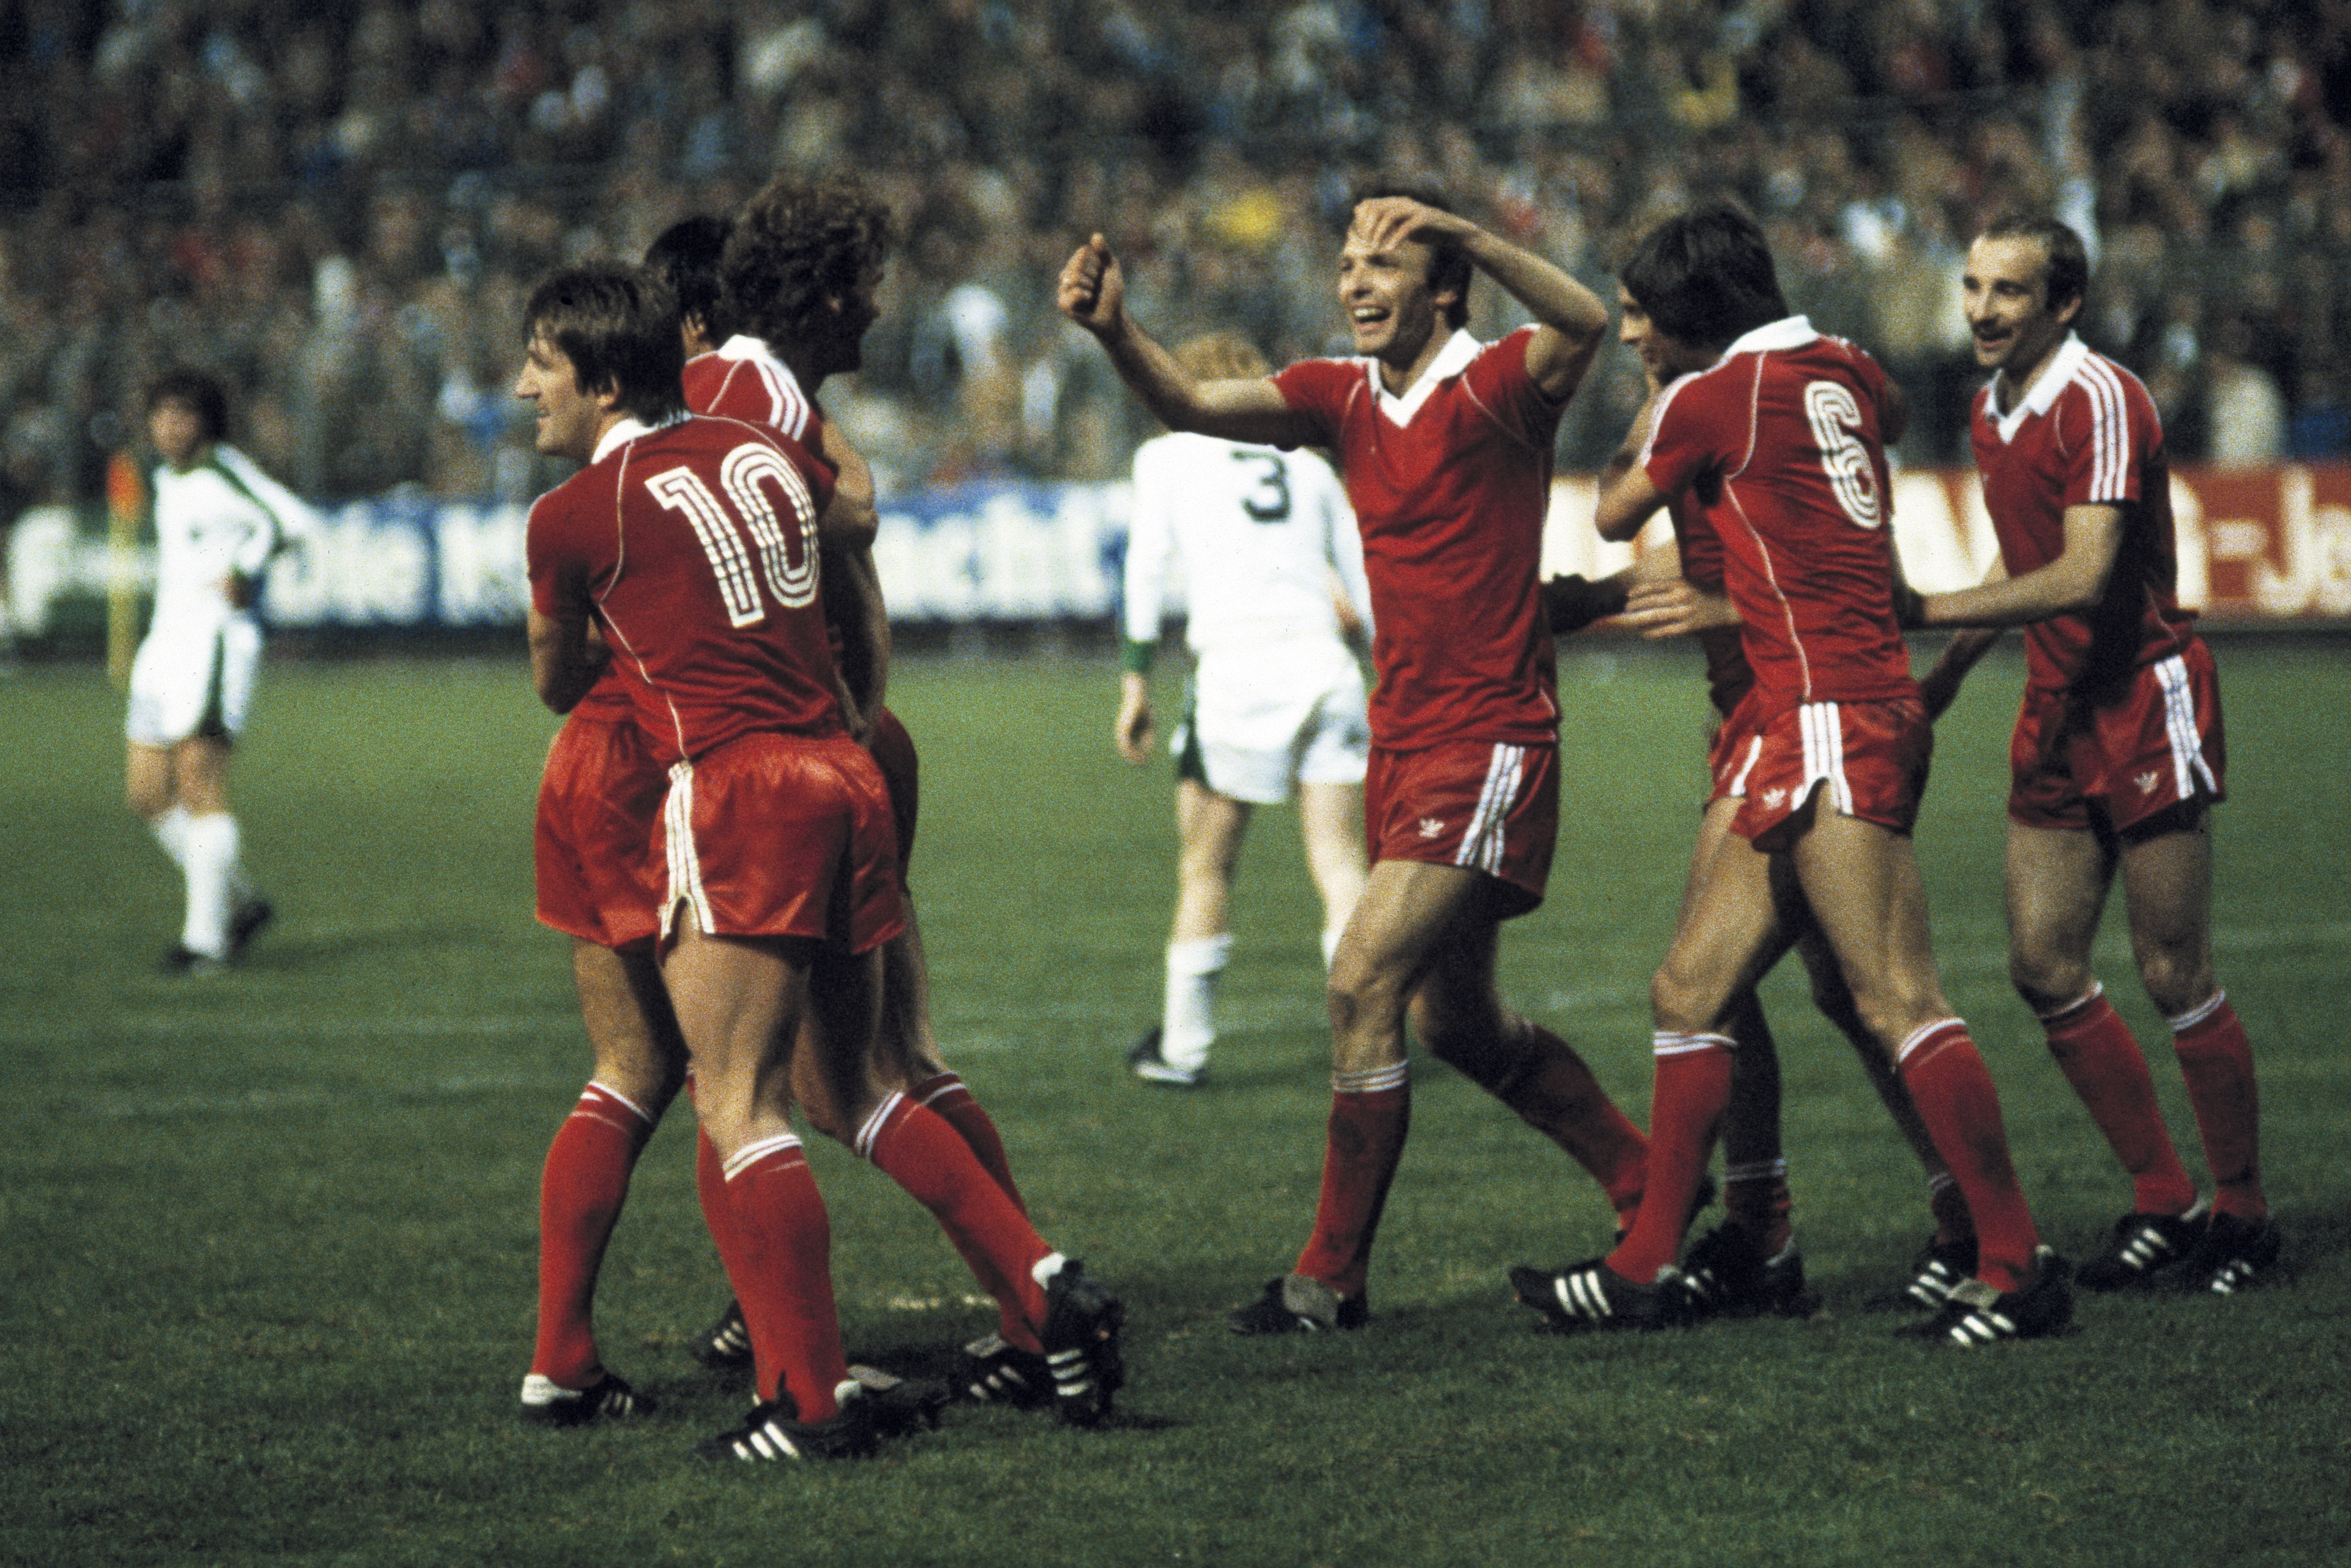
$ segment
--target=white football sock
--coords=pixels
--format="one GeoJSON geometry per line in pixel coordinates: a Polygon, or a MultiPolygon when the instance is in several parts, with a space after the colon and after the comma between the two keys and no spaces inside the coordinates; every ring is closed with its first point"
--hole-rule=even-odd
{"type": "Polygon", "coordinates": [[[187,904],[182,943],[187,949],[215,958],[225,958],[232,882],[238,861],[239,831],[235,818],[225,812],[188,817],[183,833],[187,904]]]}
{"type": "Polygon", "coordinates": [[[1228,960],[1233,941],[1229,932],[1214,936],[1171,943],[1166,951],[1166,978],[1162,1026],[1161,1056],[1168,1064],[1193,1071],[1203,1068],[1215,1038],[1213,1002],[1217,981],[1228,960]]]}
{"type": "Polygon", "coordinates": [[[149,827],[159,844],[176,867],[184,871],[186,862],[186,829],[191,818],[183,806],[175,803],[165,811],[149,821],[149,827]]]}

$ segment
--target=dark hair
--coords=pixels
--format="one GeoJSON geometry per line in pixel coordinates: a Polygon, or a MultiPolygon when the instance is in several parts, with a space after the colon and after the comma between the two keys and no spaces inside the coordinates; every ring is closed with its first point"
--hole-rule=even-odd
{"type": "Polygon", "coordinates": [[[2069,300],[2085,298],[2089,276],[2089,266],[2085,244],[2079,234],[2069,225],[2047,214],[2011,212],[1995,217],[1980,233],[1978,238],[2037,240],[2043,246],[2046,256],[2047,305],[2053,309],[2069,300]]]}
{"type": "Polygon", "coordinates": [[[734,221],[718,269],[724,308],[731,324],[776,346],[797,339],[833,300],[852,297],[865,277],[881,265],[894,236],[890,209],[853,176],[837,175],[811,179],[779,173],[747,203],[734,221]]]}
{"type": "Polygon", "coordinates": [[[662,278],[677,304],[680,319],[698,318],[706,337],[721,340],[729,331],[721,308],[720,259],[732,226],[726,218],[698,214],[675,223],[655,238],[644,256],[644,267],[662,278]]]}
{"type": "Polygon", "coordinates": [[[180,403],[194,413],[201,428],[200,444],[218,441],[225,436],[228,418],[228,395],[223,382],[209,372],[188,367],[175,367],[159,375],[147,390],[144,407],[148,414],[165,402],[180,403]]]}
{"type": "MultiPolygon", "coordinates": [[[[1447,326],[1457,329],[1467,324],[1470,287],[1475,268],[1466,252],[1457,244],[1448,239],[1434,242],[1427,282],[1432,293],[1452,289],[1457,299],[1444,313],[1447,326]]],[[[1458,214],[1458,208],[1444,195],[1427,187],[1403,182],[1382,181],[1357,190],[1349,207],[1350,214],[1364,202],[1385,198],[1405,198],[1449,214],[1458,214]]]]}
{"type": "Polygon", "coordinates": [[[565,268],[547,277],[532,292],[524,313],[526,342],[542,336],[569,361],[580,390],[593,394],[611,385],[619,392],[618,408],[651,423],[684,411],[681,382],[684,357],[674,303],[658,277],[644,269],[607,262],[565,268]]]}
{"type": "Polygon", "coordinates": [[[1696,348],[1724,347],[1750,329],[1790,315],[1762,231],[1749,213],[1727,201],[1709,201],[1663,221],[1641,235],[1617,271],[1625,290],[1661,332],[1696,348]]]}

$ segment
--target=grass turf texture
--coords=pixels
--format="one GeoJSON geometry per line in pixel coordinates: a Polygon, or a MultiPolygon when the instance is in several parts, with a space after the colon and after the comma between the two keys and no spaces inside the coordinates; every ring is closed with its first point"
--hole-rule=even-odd
{"type": "MultiPolygon", "coordinates": [[[[562,940],[531,923],[528,821],[549,720],[515,662],[272,666],[235,781],[250,859],[282,913],[238,972],[192,983],[152,975],[178,908],[166,862],[120,806],[118,701],[94,671],[36,668],[7,681],[0,971],[0,1562],[416,1563],[2325,1563],[2351,1552],[2351,1317],[2341,1146],[2351,1095],[2340,1020],[2351,1010],[2351,783],[2342,751],[2351,673],[2339,653],[2262,643],[2222,649],[2237,795],[2220,813],[2219,966],[2261,1060],[2269,1189],[2289,1231],[2288,1281],[2241,1299],[2086,1298],[2064,1340],[1960,1354],[1903,1343],[1858,1301],[1894,1281],[1926,1228],[1919,1176],[1792,973],[1766,991],[1782,1042],[1798,1222],[1825,1315],[1651,1336],[1538,1337],[1501,1280],[1512,1261],[1561,1262],[1604,1244],[1606,1208],[1568,1162],[1449,1071],[1417,1056],[1414,1135],[1385,1223],[1366,1333],[1243,1343],[1221,1319],[1292,1259],[1311,1215],[1328,1088],[1312,903],[1287,814],[1262,812],[1243,866],[1213,1088],[1187,1096],[1133,1082],[1122,1051],[1154,1015],[1171,881],[1168,775],[1123,768],[1108,746],[1115,683],[1107,662],[909,663],[893,696],[924,748],[925,811],[915,866],[946,1047],[998,1118],[1040,1228],[1126,1296],[1133,1375],[1118,1430],[1077,1434],[1036,1415],[957,1407],[945,1427],[856,1467],[700,1467],[686,1450],[742,1407],[684,1352],[726,1295],[692,1197],[690,1129],[674,1115],[648,1150],[608,1263],[599,1325],[609,1363],[664,1406],[629,1429],[526,1430],[512,1414],[530,1349],[537,1170],[587,1071],[562,940]]],[[[1646,979],[1667,936],[1695,815],[1703,714],[1694,664],[1639,651],[1573,653],[1562,666],[1568,812],[1549,905],[1508,931],[1507,994],[1579,1046],[1634,1115],[1648,1099],[1646,979]]],[[[1982,669],[1945,728],[1920,841],[1947,983],[2000,1079],[2020,1166],[2045,1233],[2080,1256],[2126,1203],[2128,1191],[2004,983],[1999,863],[2005,727],[2021,674],[2012,651],[1982,669]]],[[[913,1203],[832,1145],[813,1145],[852,1354],[910,1363],[991,1325],[955,1256],[913,1203]]],[[[2116,913],[2099,954],[2193,1171],[2203,1169],[2164,1033],[2137,989],[2116,913]]]]}

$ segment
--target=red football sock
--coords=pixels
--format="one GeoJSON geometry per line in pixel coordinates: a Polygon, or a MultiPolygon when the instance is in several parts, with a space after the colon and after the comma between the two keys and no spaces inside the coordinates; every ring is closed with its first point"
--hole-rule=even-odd
{"type": "Polygon", "coordinates": [[[695,1176],[697,1195],[705,1218],[723,1260],[728,1254],[727,1235],[733,1225],[732,1211],[726,1195],[726,1177],[724,1162],[705,1132],[697,1129],[695,1176]]]}
{"type": "Polygon", "coordinates": [[[1043,1323],[1045,1294],[1029,1270],[1051,1250],[952,1126],[901,1092],[893,1092],[868,1119],[855,1139],[855,1148],[931,1212],[984,1288],[1000,1303],[1004,1322],[1021,1331],[1019,1338],[1008,1332],[1007,1338],[1022,1349],[1039,1349],[1034,1332],[1043,1323]]]}
{"type": "Polygon", "coordinates": [[[531,1369],[566,1388],[581,1389],[592,1384],[601,1368],[592,1326],[593,1296],[604,1252],[626,1197],[632,1167],[654,1125],[642,1109],[591,1081],[553,1139],[543,1168],[539,1211],[540,1228],[538,1332],[531,1369]]]}
{"type": "Polygon", "coordinates": [[[2184,1213],[2197,1202],[2194,1184],[2175,1152],[2160,1111],[2146,1060],[2132,1033],[2095,984],[2085,998],[2042,1019],[2052,1055],[2134,1182],[2134,1212],[2173,1216],[2184,1213]]]}
{"type": "Polygon", "coordinates": [[[1897,1053],[1897,1068],[1937,1147],[1963,1194],[1978,1236],[1978,1277],[2002,1293],[2017,1290],[2030,1272],[2040,1239],[2014,1172],[1994,1083],[1962,1020],[1953,1018],[1925,1025],[1905,1040],[1897,1053]]]}
{"type": "Polygon", "coordinates": [[[1293,1270],[1330,1285],[1343,1296],[1360,1296],[1367,1283],[1369,1262],[1378,1225],[1406,1139],[1410,1117],[1410,1089],[1407,1065],[1400,1061],[1390,1067],[1334,1074],[1321,1191],[1312,1232],[1293,1270]]]}
{"type": "Polygon", "coordinates": [[[2250,1221],[2260,1221],[2268,1212],[2259,1172],[2258,1091],[2249,1041],[2241,1021],[2220,991],[2210,1001],[2171,1022],[2175,1047],[2216,1188],[2213,1210],[2250,1221]]]}
{"type": "Polygon", "coordinates": [[[1753,1240],[1765,1258],[1775,1256],[1788,1244],[1792,1233],[1791,1218],[1792,1200],[1786,1178],[1786,1160],[1781,1158],[1727,1166],[1723,1199],[1727,1218],[1753,1240]]]}
{"type": "Polygon", "coordinates": [[[732,1218],[728,1235],[717,1239],[753,1343],[758,1397],[764,1402],[788,1391],[799,1420],[822,1423],[838,1413],[835,1388],[847,1375],[830,1270],[830,1222],[799,1138],[783,1133],[751,1144],[727,1163],[724,1193],[732,1218]]]}
{"type": "Polygon", "coordinates": [[[1604,1261],[1618,1276],[1646,1285],[1677,1258],[1719,1126],[1730,1098],[1733,1042],[1725,1035],[1658,1032],[1654,1037],[1656,1061],[1646,1185],[1632,1228],[1604,1261]]]}
{"type": "Polygon", "coordinates": [[[1649,1140],[1622,1113],[1575,1051],[1552,1032],[1529,1022],[1515,1059],[1499,1051],[1491,1068],[1478,1061],[1455,1063],[1520,1117],[1557,1145],[1599,1182],[1614,1209],[1622,1211],[1641,1201],[1649,1140]]]}
{"type": "Polygon", "coordinates": [[[944,1119],[964,1140],[975,1156],[1015,1206],[1026,1213],[1025,1202],[1012,1176],[1003,1144],[995,1124],[957,1073],[946,1071],[906,1087],[907,1098],[944,1119]]]}

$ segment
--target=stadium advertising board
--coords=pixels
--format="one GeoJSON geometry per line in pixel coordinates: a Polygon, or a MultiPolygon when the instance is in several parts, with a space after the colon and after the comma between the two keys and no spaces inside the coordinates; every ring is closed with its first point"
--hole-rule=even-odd
{"type": "MultiPolygon", "coordinates": [[[[964,622],[1101,619],[1116,608],[1130,495],[1125,484],[987,483],[932,490],[895,498],[884,507],[875,556],[897,620],[964,622]]],[[[401,494],[323,508],[316,538],[273,566],[263,602],[266,620],[284,628],[495,628],[519,625],[527,607],[521,504],[445,502],[401,494]]],[[[2182,598],[2218,622],[2351,619],[2351,465],[2179,472],[2173,478],[2182,598]]],[[[97,513],[44,507],[21,514],[7,538],[6,582],[10,617],[19,635],[68,634],[101,625],[110,591],[142,593],[153,572],[148,547],[116,555],[97,513]]],[[[1920,588],[1941,591],[1979,580],[1995,549],[1973,473],[1963,469],[1908,472],[1895,476],[1895,528],[1907,571],[1920,588]]],[[[1593,480],[1572,476],[1556,480],[1546,536],[1545,571],[1609,572],[1663,533],[1660,521],[1638,546],[1607,546],[1592,534],[1593,480]]]]}

